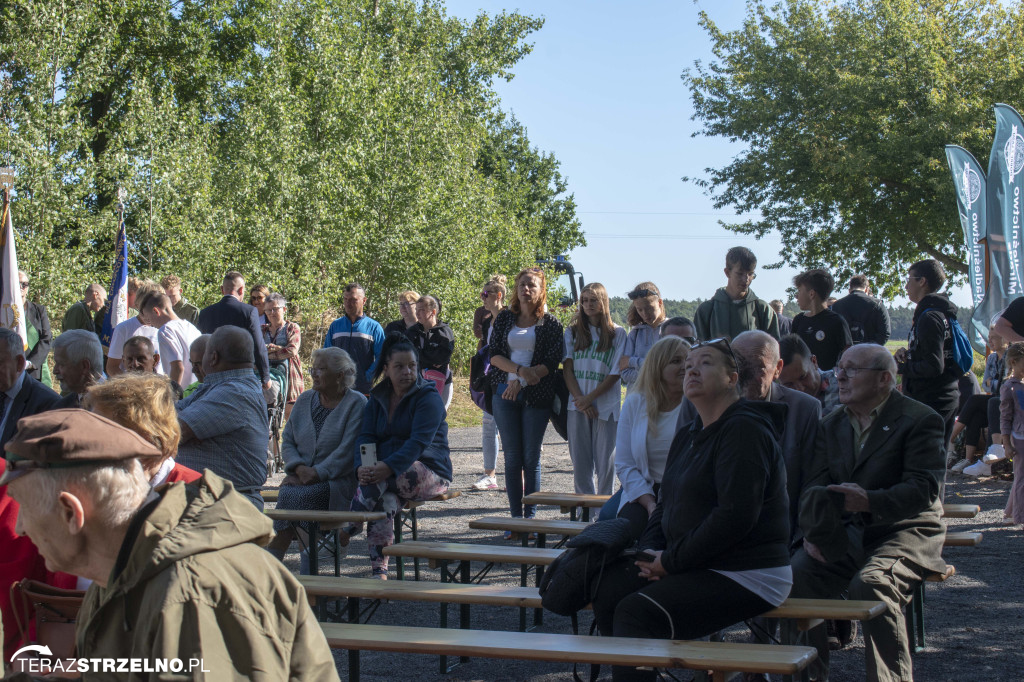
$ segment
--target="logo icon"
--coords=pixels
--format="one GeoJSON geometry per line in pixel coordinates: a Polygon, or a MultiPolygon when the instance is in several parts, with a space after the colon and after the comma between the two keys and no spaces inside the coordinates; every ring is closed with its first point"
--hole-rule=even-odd
{"type": "Polygon", "coordinates": [[[1013,125],[1010,135],[1004,147],[1004,157],[1009,175],[1009,182],[1013,184],[1015,176],[1024,168],[1024,139],[1018,131],[1017,125],[1013,125]]]}
{"type": "Polygon", "coordinates": [[[51,657],[53,656],[51,649],[45,645],[38,645],[34,644],[32,645],[28,645],[21,648],[14,653],[11,658],[12,662],[20,657],[24,652],[34,652],[40,656],[51,657]]]}
{"type": "Polygon", "coordinates": [[[959,189],[963,203],[968,211],[970,211],[973,203],[979,199],[981,191],[981,184],[979,174],[971,166],[969,162],[965,162],[963,171],[960,177],[959,189]]]}

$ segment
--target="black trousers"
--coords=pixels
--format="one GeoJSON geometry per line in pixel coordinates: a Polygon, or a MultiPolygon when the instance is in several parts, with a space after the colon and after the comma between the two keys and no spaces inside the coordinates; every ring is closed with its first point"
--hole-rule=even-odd
{"type": "MultiPolygon", "coordinates": [[[[641,577],[632,558],[622,558],[606,566],[593,603],[595,618],[601,634],[607,636],[681,640],[696,639],[770,610],[772,605],[730,579],[710,570],[697,570],[667,576],[653,582],[641,577]]],[[[620,682],[655,680],[655,671],[613,665],[613,680],[620,682]]]]}
{"type": "Polygon", "coordinates": [[[980,443],[981,430],[987,425],[991,434],[999,433],[998,407],[995,411],[995,424],[992,423],[989,406],[992,401],[998,406],[999,400],[999,395],[978,394],[968,397],[956,420],[965,425],[965,442],[969,445],[984,448],[986,444],[980,443]]]}

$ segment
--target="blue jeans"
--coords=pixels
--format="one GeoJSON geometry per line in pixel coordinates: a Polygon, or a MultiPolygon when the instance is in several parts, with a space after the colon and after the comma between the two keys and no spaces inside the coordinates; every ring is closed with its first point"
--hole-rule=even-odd
{"type": "Polygon", "coordinates": [[[500,435],[505,465],[505,479],[510,511],[513,517],[533,518],[535,511],[534,505],[522,505],[523,495],[540,491],[540,452],[550,412],[549,408],[530,407],[525,404],[524,396],[521,391],[515,400],[507,400],[501,397],[507,386],[503,382],[498,387],[493,399],[493,414],[500,435]]]}
{"type": "Polygon", "coordinates": [[[617,492],[612,495],[609,500],[605,503],[601,509],[597,519],[599,521],[608,520],[616,518],[619,510],[622,494],[622,487],[620,486],[617,492]]]}

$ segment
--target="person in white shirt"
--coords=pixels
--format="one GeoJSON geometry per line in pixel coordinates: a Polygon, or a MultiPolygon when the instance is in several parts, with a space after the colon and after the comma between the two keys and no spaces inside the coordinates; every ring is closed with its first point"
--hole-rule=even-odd
{"type": "Polygon", "coordinates": [[[666,336],[652,346],[646,356],[633,389],[623,402],[616,441],[615,472],[622,486],[601,511],[600,518],[624,517],[630,520],[633,537],[640,537],[655,506],[671,443],[676,435],[685,378],[685,363],[691,344],[676,336],[666,336]]]}
{"type": "MultiPolygon", "coordinates": [[[[151,340],[154,346],[158,345],[157,328],[149,325],[145,322],[141,313],[118,324],[112,332],[107,354],[106,369],[107,376],[112,377],[127,371],[122,362],[123,357],[122,350],[125,343],[131,338],[137,336],[143,336],[151,340]]],[[[134,293],[129,286],[128,307],[135,307],[151,294],[162,291],[159,285],[150,281],[145,281],[138,284],[134,293]]],[[[162,369],[158,368],[158,373],[163,373],[162,369]]]]}
{"type": "Polygon", "coordinates": [[[619,417],[621,398],[619,389],[620,361],[626,342],[626,331],[611,321],[609,300],[605,287],[599,283],[591,283],[581,291],[579,308],[571,325],[564,333],[565,353],[563,360],[563,372],[567,388],[572,397],[568,407],[567,428],[570,455],[573,462],[575,493],[611,495],[614,482],[614,457],[617,423],[619,417]],[[596,490],[594,483],[595,472],[597,477],[596,490]]]}
{"type": "Polygon", "coordinates": [[[190,355],[190,346],[201,334],[199,330],[189,322],[178,317],[173,310],[173,304],[169,296],[161,292],[153,292],[140,302],[140,314],[149,325],[158,329],[157,338],[162,371],[182,387],[189,386],[195,380],[190,355]]]}

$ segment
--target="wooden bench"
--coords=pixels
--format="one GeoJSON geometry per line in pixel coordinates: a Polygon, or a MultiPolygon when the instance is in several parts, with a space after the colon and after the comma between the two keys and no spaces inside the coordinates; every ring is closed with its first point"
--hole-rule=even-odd
{"type": "MultiPolygon", "coordinates": [[[[428,500],[416,500],[407,502],[404,506],[394,517],[394,527],[395,543],[401,543],[404,529],[409,528],[413,541],[418,540],[418,525],[417,508],[428,502],[437,502],[449,500],[461,496],[461,491],[449,489],[449,490],[428,500]]],[[[396,574],[399,580],[405,580],[404,560],[400,556],[397,560],[396,574]]],[[[413,557],[415,579],[419,581],[419,560],[413,557]]]]}
{"type": "Polygon", "coordinates": [[[643,666],[661,668],[681,668],[710,673],[714,682],[724,682],[729,674],[747,672],[786,675],[799,675],[816,656],[816,651],[809,647],[597,637],[564,634],[454,630],[414,627],[331,623],[321,625],[330,647],[349,650],[349,681],[356,682],[359,677],[358,651],[365,650],[418,654],[441,654],[491,658],[590,664],[643,666]]]}
{"type": "MultiPolygon", "coordinates": [[[[309,537],[307,548],[309,555],[309,569],[312,575],[319,575],[319,551],[321,546],[320,535],[322,531],[329,531],[351,523],[362,523],[384,519],[388,516],[383,512],[322,511],[300,510],[284,510],[274,509],[265,511],[265,515],[269,518],[288,522],[298,531],[300,524],[308,525],[309,537]]],[[[330,533],[333,542],[334,576],[340,575],[340,551],[336,533],[330,533]]],[[[295,533],[301,542],[301,533],[295,533]]]]}
{"type": "Polygon", "coordinates": [[[943,504],[943,518],[960,518],[967,519],[974,518],[980,511],[980,506],[972,504],[943,504]]]}
{"type": "Polygon", "coordinates": [[[559,506],[562,513],[569,513],[571,522],[577,520],[577,509],[581,509],[581,520],[589,521],[590,509],[595,508],[601,509],[611,495],[596,495],[569,493],[537,492],[524,496],[523,504],[538,505],[548,505],[559,506]]]}
{"type": "Polygon", "coordinates": [[[982,533],[978,532],[947,532],[945,536],[944,547],[973,547],[979,545],[982,539],[982,533]]]}
{"type": "Polygon", "coordinates": [[[924,606],[925,598],[925,582],[944,582],[956,574],[954,565],[947,565],[945,571],[941,573],[930,573],[923,582],[919,583],[915,588],[910,602],[907,606],[906,621],[908,640],[914,653],[918,653],[925,648],[924,606]]]}
{"type": "Polygon", "coordinates": [[[589,524],[573,521],[566,521],[558,519],[547,519],[500,517],[484,517],[469,522],[469,528],[474,529],[506,531],[519,535],[523,547],[528,547],[531,534],[536,534],[536,547],[543,548],[546,544],[546,536],[550,534],[563,536],[563,540],[554,547],[559,548],[569,538],[580,534],[589,524]]]}
{"type": "Polygon", "coordinates": [[[263,489],[259,492],[265,502],[272,502],[277,503],[279,496],[279,488],[272,488],[268,489],[263,489]]]}

